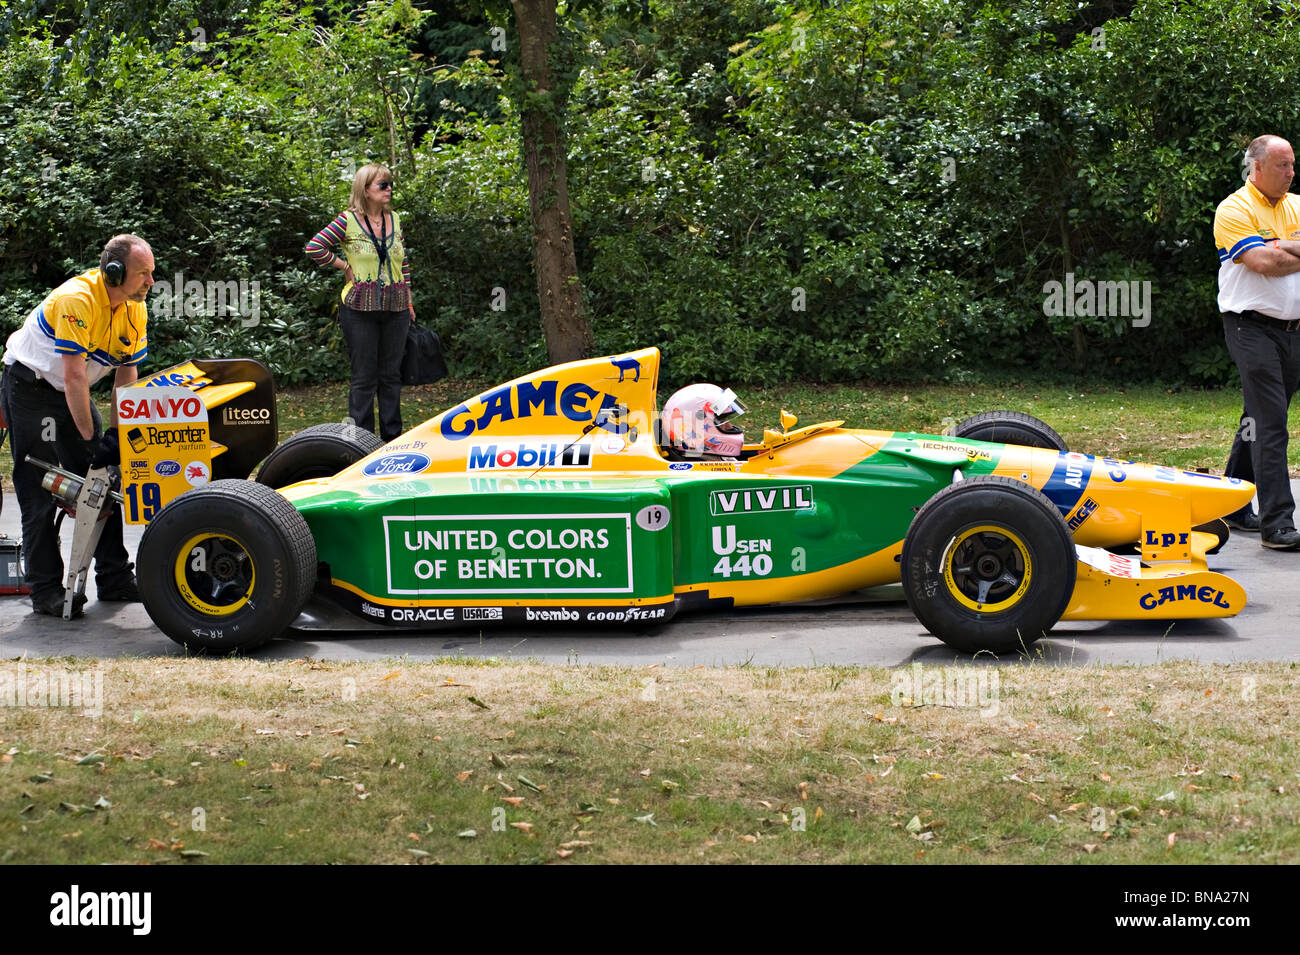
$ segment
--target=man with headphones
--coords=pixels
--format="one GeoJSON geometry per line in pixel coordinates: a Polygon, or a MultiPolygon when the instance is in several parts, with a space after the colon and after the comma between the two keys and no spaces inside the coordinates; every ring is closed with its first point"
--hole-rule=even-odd
{"type": "MultiPolygon", "coordinates": [[[[153,285],[154,259],[149,245],[137,236],[126,234],[112,237],[101,252],[100,267],[70,279],[50,293],[6,343],[0,396],[14,459],[14,485],[21,512],[26,575],[35,613],[62,616],[64,600],[63,562],[54,525],[55,507],[51,494],[41,487],[43,470],[25,461],[29,454],[83,475],[89,466],[119,465],[115,415],[105,433],[89,387],[114,369],[114,389],[134,383],[147,352],[147,293],[153,285]]],[[[96,586],[100,601],[139,601],[132,564],[124,546],[120,508],[114,504],[95,552],[96,586]]],[[[74,605],[73,616],[80,615],[84,596],[74,605]]]]}

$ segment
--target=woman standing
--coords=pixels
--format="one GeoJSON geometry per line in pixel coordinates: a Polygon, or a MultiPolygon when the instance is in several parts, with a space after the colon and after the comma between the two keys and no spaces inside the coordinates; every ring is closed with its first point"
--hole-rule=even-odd
{"type": "Polygon", "coordinates": [[[356,171],[347,209],[307,243],[304,251],[315,261],[342,270],[346,281],[338,317],[351,355],[351,380],[347,413],[355,424],[374,433],[374,399],[378,393],[380,438],[387,443],[402,434],[400,369],[409,323],[415,319],[410,290],[409,264],[397,215],[391,209],[393,175],[385,166],[369,164],[356,171]]]}

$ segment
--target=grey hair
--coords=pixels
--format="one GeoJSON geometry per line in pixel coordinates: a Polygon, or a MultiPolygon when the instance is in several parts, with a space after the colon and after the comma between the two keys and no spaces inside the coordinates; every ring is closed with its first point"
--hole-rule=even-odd
{"type": "Polygon", "coordinates": [[[1254,139],[1249,145],[1242,157],[1242,171],[1243,179],[1248,179],[1254,171],[1256,164],[1264,159],[1270,146],[1281,138],[1275,135],[1265,134],[1254,139]]]}

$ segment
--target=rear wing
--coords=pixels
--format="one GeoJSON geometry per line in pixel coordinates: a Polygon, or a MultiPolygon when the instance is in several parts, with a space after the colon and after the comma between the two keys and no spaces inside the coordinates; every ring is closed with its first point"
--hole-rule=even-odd
{"type": "Polygon", "coordinates": [[[174,366],[116,391],[115,405],[121,454],[124,518],[128,524],[146,524],[176,496],[213,480],[248,477],[254,468],[277,444],[277,420],[274,384],[269,369],[251,359],[195,359],[174,366]]]}
{"type": "Polygon", "coordinates": [[[262,363],[249,359],[195,359],[176,365],[136,383],[133,387],[181,386],[197,394],[207,408],[211,448],[212,479],[247,478],[258,463],[276,447],[278,430],[274,382],[270,371],[262,363]]]}

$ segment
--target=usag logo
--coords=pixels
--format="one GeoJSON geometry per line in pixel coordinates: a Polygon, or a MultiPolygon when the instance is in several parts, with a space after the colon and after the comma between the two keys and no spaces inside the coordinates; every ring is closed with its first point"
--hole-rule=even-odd
{"type": "Polygon", "coordinates": [[[469,621],[503,620],[502,608],[498,607],[468,607],[463,609],[462,614],[463,620],[469,621]]]}

